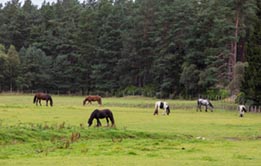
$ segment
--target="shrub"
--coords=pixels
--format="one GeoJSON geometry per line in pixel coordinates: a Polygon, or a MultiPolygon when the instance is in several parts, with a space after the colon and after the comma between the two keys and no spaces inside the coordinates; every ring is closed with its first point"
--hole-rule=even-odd
{"type": "Polygon", "coordinates": [[[229,94],[228,90],[224,89],[209,89],[211,90],[207,90],[206,94],[204,95],[207,96],[208,99],[215,100],[227,98],[229,95],[229,94]]]}
{"type": "Polygon", "coordinates": [[[235,103],[240,104],[245,104],[246,100],[245,97],[245,93],[243,92],[241,92],[236,96],[235,103]]]}

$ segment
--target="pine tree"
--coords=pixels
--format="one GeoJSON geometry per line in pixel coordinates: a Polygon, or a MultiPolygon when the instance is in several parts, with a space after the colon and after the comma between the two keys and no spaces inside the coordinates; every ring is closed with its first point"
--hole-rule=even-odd
{"type": "Polygon", "coordinates": [[[248,38],[247,45],[246,59],[248,63],[248,66],[245,73],[244,80],[241,90],[245,93],[246,99],[246,100],[251,101],[255,104],[261,105],[261,55],[261,6],[261,2],[257,0],[257,5],[258,9],[257,14],[257,18],[255,22],[254,30],[250,32],[250,34],[248,38]]]}
{"type": "Polygon", "coordinates": [[[8,50],[7,55],[7,59],[8,67],[7,65],[8,70],[7,79],[9,82],[9,90],[12,92],[15,87],[15,82],[19,72],[20,66],[20,60],[17,50],[16,52],[16,48],[12,45],[11,45],[8,50]]]}
{"type": "Polygon", "coordinates": [[[0,92],[5,89],[6,84],[6,80],[8,71],[8,65],[7,67],[8,63],[7,56],[5,51],[5,47],[4,46],[0,44],[0,92]]]}

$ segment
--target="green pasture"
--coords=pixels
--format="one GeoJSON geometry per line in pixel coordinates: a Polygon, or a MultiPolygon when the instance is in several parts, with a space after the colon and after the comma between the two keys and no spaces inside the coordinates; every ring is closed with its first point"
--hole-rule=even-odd
{"type": "MultiPolygon", "coordinates": [[[[84,97],[80,96],[53,96],[54,103],[54,107],[46,107],[44,101],[42,102],[43,106],[35,106],[33,103],[33,95],[25,95],[3,94],[0,97],[0,165],[7,166],[17,165],[22,166],[34,166],[38,165],[51,166],[77,166],[81,165],[100,166],[106,165],[119,166],[147,165],[152,166],[194,165],[196,166],[223,165],[230,166],[260,165],[261,161],[261,113],[246,113],[244,118],[239,118],[238,112],[234,109],[236,106],[232,103],[213,102],[214,106],[217,106],[214,112],[196,112],[195,101],[171,100],[167,100],[171,107],[171,112],[170,116],[164,116],[160,114],[153,117],[154,103],[157,99],[131,96],[132,97],[114,98],[103,98],[103,105],[99,107],[97,103],[84,106],[82,104],[84,97]],[[113,111],[117,127],[113,128],[103,127],[97,128],[93,126],[88,128],[86,124],[90,114],[95,108],[108,108],[113,111]],[[74,137],[75,133],[79,136],[74,137]],[[232,108],[228,110],[223,108],[232,108]]],[[[102,124],[105,125],[105,120],[102,120],[102,124]]]]}

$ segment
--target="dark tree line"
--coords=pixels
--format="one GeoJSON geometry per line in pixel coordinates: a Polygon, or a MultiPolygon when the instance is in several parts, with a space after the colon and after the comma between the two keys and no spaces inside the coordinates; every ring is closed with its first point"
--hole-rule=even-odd
{"type": "Polygon", "coordinates": [[[13,90],[43,90],[47,91],[58,90],[63,93],[97,93],[113,95],[132,94],[140,94],[149,96],[168,97],[185,96],[212,93],[219,94],[224,93],[221,89],[229,89],[229,94],[238,94],[240,89],[247,95],[260,101],[260,22],[261,18],[260,13],[261,9],[259,0],[137,0],[88,0],[82,3],[75,0],[59,0],[55,3],[43,3],[41,7],[34,6],[30,0],[26,0],[23,5],[17,0],[11,0],[7,3],[0,6],[0,81],[0,91],[13,90]],[[237,72],[237,68],[244,69],[245,73],[237,72]],[[241,82],[245,83],[241,87],[241,82]]]}

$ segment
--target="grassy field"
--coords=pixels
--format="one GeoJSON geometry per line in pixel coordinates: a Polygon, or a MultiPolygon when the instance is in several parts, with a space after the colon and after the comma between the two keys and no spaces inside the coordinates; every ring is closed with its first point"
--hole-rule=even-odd
{"type": "MultiPolygon", "coordinates": [[[[154,106],[155,99],[138,97],[108,98],[103,98],[103,106],[99,107],[96,102],[91,105],[82,106],[83,97],[77,96],[53,96],[54,103],[54,107],[38,106],[33,105],[33,95],[7,95],[0,95],[0,165],[7,166],[15,165],[24,166],[34,166],[38,165],[51,166],[74,166],[85,165],[96,166],[111,165],[116,166],[125,165],[129,166],[138,165],[161,166],[186,165],[204,166],[215,165],[232,165],[230,166],[260,165],[261,161],[261,114],[255,113],[246,113],[244,118],[239,118],[238,112],[234,110],[215,109],[214,112],[197,112],[193,107],[196,101],[167,100],[171,106],[171,112],[170,116],[162,116],[164,115],[153,116],[154,106]],[[95,108],[108,108],[113,111],[116,123],[116,128],[111,128],[103,127],[99,128],[93,127],[88,128],[86,124],[90,114],[95,108]],[[181,108],[184,103],[184,109],[181,108]]],[[[214,106],[221,103],[214,102],[214,106]]],[[[102,124],[105,124],[105,120],[102,120],[102,124]]]]}

